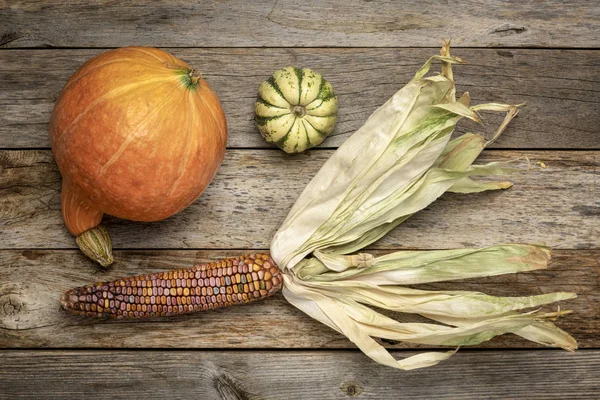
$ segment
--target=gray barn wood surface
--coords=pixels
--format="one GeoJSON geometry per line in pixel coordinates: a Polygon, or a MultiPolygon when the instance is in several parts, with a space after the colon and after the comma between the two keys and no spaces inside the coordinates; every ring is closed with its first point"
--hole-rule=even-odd
{"type": "Polygon", "coordinates": [[[141,0],[118,2],[102,0],[86,6],[77,2],[36,0],[19,3],[4,1],[0,3],[0,18],[3,22],[0,45],[7,47],[118,47],[133,43],[156,47],[304,47],[327,46],[369,47],[373,46],[438,47],[441,36],[452,38],[457,46],[484,47],[596,47],[600,44],[599,9],[593,1],[579,0],[564,1],[554,0],[505,2],[488,0],[441,3],[435,0],[412,0],[399,2],[388,0],[367,1],[355,0],[344,1],[322,0],[309,2],[289,0],[217,1],[188,2],[179,0],[152,2],[141,0]]]}
{"type": "MultiPolygon", "coordinates": [[[[180,351],[114,351],[0,351],[6,371],[0,383],[0,397],[15,399],[28,399],[42,393],[53,399],[87,399],[97,397],[99,392],[112,399],[130,399],[133,387],[137,398],[181,399],[190,397],[209,400],[216,399],[234,400],[245,399],[413,399],[430,398],[454,400],[458,398],[507,399],[594,399],[600,389],[597,372],[600,367],[600,350],[580,351],[577,356],[566,352],[544,351],[462,351],[449,362],[442,363],[436,368],[404,372],[400,376],[398,371],[375,364],[357,351],[309,351],[284,353],[279,351],[180,351]],[[115,383],[114,376],[122,378],[115,383]],[[39,370],[46,371],[41,377],[39,370]]],[[[392,352],[397,357],[407,357],[415,352],[392,352]]]]}
{"type": "MultiPolygon", "coordinates": [[[[501,242],[545,242],[552,247],[562,249],[578,249],[597,248],[600,243],[597,224],[599,151],[486,151],[478,162],[518,160],[514,163],[523,171],[506,178],[514,180],[515,186],[507,190],[468,195],[447,194],[376,243],[375,248],[416,248],[433,249],[492,245],[501,242]],[[536,165],[541,160],[547,168],[536,165]]],[[[109,218],[104,219],[116,248],[231,248],[266,249],[295,200],[312,177],[331,154],[331,150],[313,150],[301,155],[289,156],[278,150],[229,150],[219,174],[199,199],[184,211],[164,221],[153,223],[137,223],[109,218]]],[[[0,179],[4,201],[0,223],[0,248],[77,248],[74,239],[64,227],[60,210],[60,176],[49,150],[0,150],[0,160],[3,170],[0,179]]]]}
{"type": "MultiPolygon", "coordinates": [[[[418,49],[385,48],[301,49],[267,49],[261,48],[239,49],[179,49],[173,48],[168,50],[201,71],[220,98],[226,114],[229,130],[228,147],[233,148],[270,147],[256,132],[252,116],[258,86],[274,71],[287,65],[310,66],[324,75],[333,85],[339,98],[339,116],[336,128],[320,147],[337,147],[362,125],[371,113],[407,82],[428,57],[438,52],[438,48],[418,49]]],[[[493,146],[497,148],[598,148],[597,128],[600,124],[600,81],[598,77],[600,51],[503,49],[456,49],[452,52],[464,59],[469,64],[456,66],[457,91],[470,93],[473,104],[490,101],[526,104],[521,113],[511,124],[511,128],[493,146]]],[[[54,50],[13,50],[0,52],[0,104],[4,110],[0,115],[0,148],[49,147],[47,125],[54,102],[68,79],[83,62],[107,49],[77,50],[58,49],[54,50]]],[[[486,126],[462,122],[456,132],[474,131],[491,133],[503,116],[484,112],[486,126]]]]}
{"type": "MultiPolygon", "coordinates": [[[[293,1],[289,0],[229,1],[25,1],[0,1],[0,350],[0,399],[35,398],[123,398],[282,399],[517,398],[540,399],[596,398],[600,387],[600,194],[600,5],[586,0],[500,1],[293,1]],[[438,290],[472,290],[506,297],[573,290],[579,296],[560,305],[574,312],[555,321],[577,339],[580,349],[573,353],[544,348],[513,335],[503,335],[478,346],[460,350],[453,358],[433,368],[404,372],[379,366],[355,349],[347,339],[289,305],[281,295],[257,303],[173,318],[127,321],[91,320],[72,316],[59,309],[58,298],[65,289],[89,283],[174,268],[266,249],[299,193],[329,156],[438,49],[443,37],[452,39],[453,53],[469,62],[455,68],[458,93],[469,91],[473,103],[492,101],[527,104],[505,133],[477,162],[514,160],[521,172],[506,178],[516,183],[510,190],[472,195],[447,194],[370,247],[378,255],[400,249],[431,249],[484,246],[504,242],[544,242],[554,249],[549,269],[526,273],[418,286],[438,290]],[[163,47],[201,71],[221,99],[229,125],[228,152],[219,174],[200,198],[180,214],[159,223],[145,224],[104,217],[114,242],[116,262],[111,270],[102,273],[79,252],[60,215],[60,176],[50,153],[47,127],[53,104],[70,75],[86,60],[110,48],[130,45],[163,47]],[[289,156],[264,142],[252,122],[257,86],[275,70],[287,65],[306,66],[321,72],[333,85],[340,99],[339,121],[332,135],[319,147],[301,155],[289,156]]],[[[485,113],[486,126],[460,122],[457,134],[472,131],[490,135],[502,116],[485,113]]],[[[427,346],[381,341],[398,357],[408,356],[427,346]]],[[[403,321],[423,321],[410,315],[386,313],[403,321]]]]}

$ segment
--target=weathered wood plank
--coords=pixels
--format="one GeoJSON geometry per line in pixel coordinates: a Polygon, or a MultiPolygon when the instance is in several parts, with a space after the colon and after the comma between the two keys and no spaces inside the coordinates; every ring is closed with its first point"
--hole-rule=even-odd
{"type": "MultiPolygon", "coordinates": [[[[61,310],[58,299],[65,290],[94,282],[116,279],[120,277],[184,267],[215,259],[244,254],[247,250],[161,251],[117,251],[116,256],[117,262],[109,272],[98,272],[96,267],[76,250],[1,250],[0,258],[0,348],[27,347],[46,348],[80,347],[143,348],[350,348],[355,346],[345,338],[288,304],[281,294],[261,302],[191,315],[142,321],[106,321],[76,317],[61,310]]],[[[520,274],[425,285],[419,287],[434,290],[473,290],[500,296],[530,295],[558,291],[572,291],[578,293],[578,298],[561,304],[561,309],[571,309],[575,312],[555,322],[578,340],[580,348],[600,347],[600,292],[600,250],[560,250],[554,252],[550,267],[546,270],[520,274]]],[[[533,343],[512,335],[504,335],[480,346],[496,348],[524,348],[539,347],[533,343]]],[[[386,313],[403,321],[416,321],[425,319],[403,314],[386,313]]],[[[423,347],[418,345],[385,343],[390,348],[423,347]]]]}
{"type": "MultiPolygon", "coordinates": [[[[507,151],[488,151],[480,162],[521,158],[518,164],[524,171],[511,177],[516,186],[506,191],[466,195],[446,194],[427,209],[417,214],[376,244],[375,248],[445,248],[482,246],[505,242],[545,242],[554,248],[600,248],[598,217],[599,204],[598,166],[600,151],[567,152],[507,151]],[[534,168],[527,173],[525,156],[534,161],[542,160],[548,165],[547,169],[534,168]]],[[[197,249],[268,248],[271,240],[298,195],[331,153],[330,150],[313,151],[303,155],[289,156],[278,150],[232,150],[227,153],[224,164],[216,178],[202,196],[187,209],[175,216],[157,223],[134,223],[109,217],[105,219],[116,248],[193,248],[197,249]]],[[[60,211],[60,177],[49,150],[6,151],[0,152],[0,248],[75,248],[75,241],[64,226],[60,211]]]]}
{"type": "MultiPolygon", "coordinates": [[[[410,371],[400,371],[377,365],[359,353],[347,351],[266,352],[148,351],[66,351],[0,351],[3,362],[0,368],[0,399],[38,398],[65,399],[109,398],[113,399],[146,398],[177,399],[190,397],[191,392],[198,399],[346,399],[350,397],[369,399],[404,399],[425,398],[446,399],[469,398],[502,399],[513,398],[542,399],[596,399],[600,387],[597,372],[600,367],[600,351],[588,350],[572,354],[556,351],[501,351],[485,352],[461,351],[451,359],[432,368],[410,371]]],[[[412,352],[393,352],[398,357],[410,356],[412,352]]]]}
{"type": "Polygon", "coordinates": [[[249,2],[204,1],[195,3],[178,0],[151,2],[140,0],[124,2],[96,1],[92,4],[68,1],[38,1],[22,2],[6,1],[0,2],[0,45],[4,47],[116,47],[132,44],[179,47],[224,46],[247,47],[280,46],[436,46],[442,36],[449,37],[459,46],[482,47],[490,46],[557,47],[596,47],[600,45],[598,23],[600,10],[594,2],[577,0],[565,1],[552,0],[509,2],[485,1],[467,1],[446,4],[431,0],[394,2],[388,0],[368,1],[352,0],[343,2],[332,0],[301,2],[289,0],[260,0],[249,2]]]}
{"type": "MultiPolygon", "coordinates": [[[[600,64],[600,51],[458,49],[454,52],[472,63],[455,68],[459,91],[469,91],[474,103],[493,101],[527,103],[521,114],[494,146],[501,148],[600,148],[600,82],[597,71],[600,64]]],[[[286,65],[310,66],[321,72],[332,82],[339,96],[339,122],[333,134],[323,143],[321,147],[337,147],[365,121],[371,113],[409,80],[418,68],[437,49],[169,49],[175,54],[200,69],[221,98],[228,119],[229,131],[228,147],[269,147],[255,128],[253,120],[253,105],[258,86],[273,71],[286,65]]],[[[42,50],[38,51],[0,51],[0,105],[3,111],[0,115],[0,148],[49,147],[47,125],[54,102],[69,76],[86,60],[104,50],[42,50]]],[[[501,119],[500,115],[486,114],[485,132],[490,133],[501,119]]],[[[460,124],[458,131],[470,129],[481,131],[483,127],[473,124],[460,124]]]]}

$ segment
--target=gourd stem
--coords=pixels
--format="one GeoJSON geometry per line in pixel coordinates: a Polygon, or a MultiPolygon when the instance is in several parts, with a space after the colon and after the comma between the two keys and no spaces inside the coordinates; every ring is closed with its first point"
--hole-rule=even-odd
{"type": "Polygon", "coordinates": [[[294,105],[296,106],[292,106],[291,111],[296,117],[300,117],[301,118],[305,116],[306,114],[306,109],[304,106],[298,105],[294,105]]]}
{"type": "Polygon", "coordinates": [[[114,260],[112,252],[112,242],[107,230],[101,225],[88,230],[77,236],[76,241],[80,249],[85,255],[105,268],[107,268],[112,264],[114,260]]]}

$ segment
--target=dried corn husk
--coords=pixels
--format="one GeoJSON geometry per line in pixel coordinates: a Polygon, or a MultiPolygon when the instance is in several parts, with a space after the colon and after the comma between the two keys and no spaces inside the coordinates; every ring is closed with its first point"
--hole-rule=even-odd
{"type": "Polygon", "coordinates": [[[502,245],[473,250],[403,251],[379,257],[364,253],[353,254],[382,237],[416,212],[425,208],[445,192],[470,193],[508,188],[512,183],[504,181],[476,181],[473,177],[507,175],[516,170],[506,163],[472,164],[484,148],[498,137],[518,111],[519,105],[491,103],[471,106],[467,92],[456,100],[452,66],[463,61],[449,54],[449,44],[445,43],[440,56],[431,57],[417,72],[412,80],[372,114],[365,124],[334,153],[303,191],[274,238],[271,247],[271,255],[284,272],[284,296],[295,306],[349,338],[366,354],[379,363],[401,369],[414,369],[433,365],[451,356],[456,351],[423,353],[397,361],[373,337],[439,346],[458,346],[478,344],[500,334],[513,333],[542,344],[572,350],[576,348],[576,340],[548,321],[569,312],[518,311],[576,297],[573,293],[554,293],[525,297],[496,297],[477,292],[455,291],[425,291],[400,286],[511,273],[546,268],[551,253],[542,245],[502,245]],[[469,133],[452,140],[451,135],[458,121],[465,117],[480,123],[479,110],[506,112],[506,118],[488,142],[480,135],[469,133]],[[400,323],[377,312],[368,306],[421,315],[440,323],[400,323]],[[431,64],[441,60],[442,74],[427,77],[431,64]]]}

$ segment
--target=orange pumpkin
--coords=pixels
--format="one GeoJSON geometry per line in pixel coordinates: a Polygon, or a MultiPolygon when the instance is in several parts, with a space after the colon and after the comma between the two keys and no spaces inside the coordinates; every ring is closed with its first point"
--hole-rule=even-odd
{"type": "Polygon", "coordinates": [[[49,130],[53,153],[63,178],[62,191],[62,210],[65,223],[84,252],[102,264],[110,264],[112,260],[110,238],[102,228],[97,228],[104,214],[136,221],[158,221],[177,213],[192,203],[212,180],[223,160],[227,135],[226,120],[217,96],[202,77],[185,62],[162,50],[142,47],[128,47],[108,51],[93,58],[80,67],[67,83],[56,102],[52,115],[49,130]]]}

